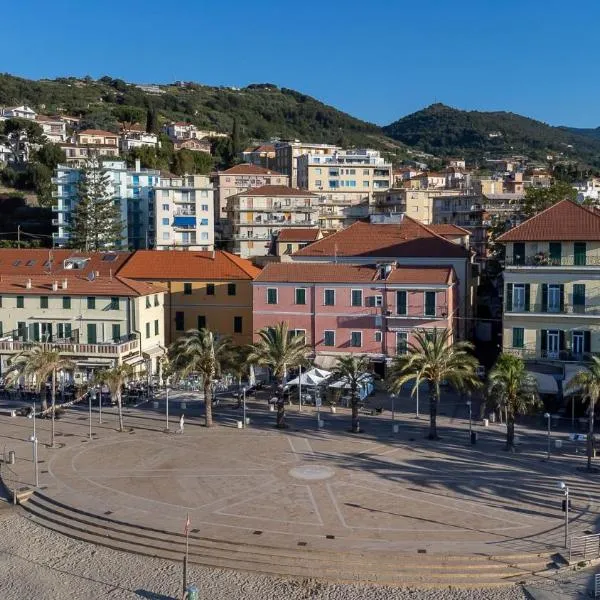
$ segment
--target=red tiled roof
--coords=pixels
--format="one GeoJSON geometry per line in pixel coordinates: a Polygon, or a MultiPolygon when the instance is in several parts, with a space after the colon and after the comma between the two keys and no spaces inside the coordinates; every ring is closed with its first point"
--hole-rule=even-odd
{"type": "Polygon", "coordinates": [[[286,197],[319,197],[316,195],[306,190],[280,185],[266,185],[249,189],[234,195],[237,196],[247,196],[286,197]]]}
{"type": "Polygon", "coordinates": [[[247,163],[242,164],[236,165],[224,171],[219,172],[219,174],[236,175],[259,175],[282,176],[282,174],[278,172],[260,166],[247,163]]]}
{"type": "Polygon", "coordinates": [[[268,144],[264,144],[259,146],[254,149],[255,152],[267,152],[271,153],[276,151],[275,146],[273,145],[268,144]]]}
{"type": "Polygon", "coordinates": [[[170,280],[253,280],[261,271],[249,261],[224,251],[217,251],[213,253],[208,251],[185,251],[167,250],[163,251],[143,250],[137,250],[118,273],[122,276],[137,279],[165,281],[170,280]]]}
{"type": "Polygon", "coordinates": [[[315,241],[319,235],[320,232],[320,228],[290,228],[288,229],[284,229],[279,232],[278,242],[296,242],[315,241]]]}
{"type": "Polygon", "coordinates": [[[336,256],[387,257],[411,257],[415,256],[434,257],[468,257],[468,252],[465,248],[447,240],[416,220],[406,216],[400,224],[377,224],[362,222],[356,222],[347,228],[313,243],[306,247],[295,252],[293,256],[298,257],[332,257],[336,256]]]}
{"type": "Polygon", "coordinates": [[[257,282],[270,282],[335,283],[369,282],[377,279],[378,271],[374,266],[364,266],[341,264],[320,264],[285,262],[283,263],[268,263],[255,280],[257,282]]]}
{"type": "Polygon", "coordinates": [[[469,231],[459,226],[452,224],[437,224],[433,225],[428,225],[428,228],[439,235],[443,236],[450,235],[470,235],[469,231]]]}
{"type": "Polygon", "coordinates": [[[453,267],[407,266],[402,266],[392,270],[386,280],[389,283],[420,284],[449,284],[455,279],[453,267]]]}
{"type": "Polygon", "coordinates": [[[118,136],[118,134],[111,132],[103,130],[93,129],[88,129],[81,131],[76,135],[86,135],[105,136],[109,136],[113,137],[118,136]]]}
{"type": "Polygon", "coordinates": [[[599,213],[570,200],[562,200],[505,233],[498,238],[498,242],[527,241],[600,241],[600,217],[599,213]]]}

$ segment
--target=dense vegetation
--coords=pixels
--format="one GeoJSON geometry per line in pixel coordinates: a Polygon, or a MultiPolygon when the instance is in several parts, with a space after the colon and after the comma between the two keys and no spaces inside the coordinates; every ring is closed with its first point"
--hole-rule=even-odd
{"type": "Polygon", "coordinates": [[[435,104],[407,116],[383,128],[387,135],[406,144],[436,155],[447,156],[456,155],[478,160],[487,156],[495,158],[519,153],[545,162],[547,155],[552,155],[554,161],[567,161],[600,167],[600,139],[560,127],[553,127],[538,121],[508,112],[492,112],[462,111],[440,104],[435,104]]]}
{"type": "Polygon", "coordinates": [[[233,132],[234,118],[238,120],[241,136],[245,140],[255,139],[264,140],[274,136],[282,138],[297,138],[307,141],[376,147],[394,150],[401,145],[383,136],[379,127],[352,117],[299,92],[269,84],[254,84],[242,89],[205,86],[193,83],[160,86],[163,93],[151,94],[119,79],[104,77],[98,80],[70,78],[34,81],[0,73],[0,105],[26,104],[45,114],[64,113],[82,117],[82,126],[117,131],[121,121],[146,123],[148,108],[156,111],[159,123],[169,120],[189,121],[200,127],[226,133],[233,132]]]}

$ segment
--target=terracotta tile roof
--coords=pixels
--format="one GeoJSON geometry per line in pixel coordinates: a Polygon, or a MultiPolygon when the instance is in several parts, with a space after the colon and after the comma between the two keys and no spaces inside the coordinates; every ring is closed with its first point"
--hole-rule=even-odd
{"type": "Polygon", "coordinates": [[[119,270],[131,255],[127,252],[85,253],[68,250],[24,249],[0,249],[0,292],[24,295],[104,295],[135,296],[151,294],[163,291],[163,287],[129,279],[120,275],[119,270]],[[67,290],[61,289],[63,279],[67,279],[67,290]],[[58,290],[52,291],[53,282],[58,282],[58,290]],[[31,289],[25,284],[31,279],[31,289]]]}
{"type": "Polygon", "coordinates": [[[118,134],[111,132],[103,130],[93,129],[88,129],[78,132],[78,136],[84,135],[105,136],[118,137],[118,134]]]}
{"type": "Polygon", "coordinates": [[[119,272],[120,276],[137,279],[164,281],[171,280],[184,280],[188,281],[197,280],[253,280],[261,271],[249,261],[224,251],[215,251],[214,256],[212,252],[204,251],[185,251],[167,250],[163,251],[143,250],[137,250],[119,272]]]}
{"type": "Polygon", "coordinates": [[[497,240],[501,242],[524,241],[600,241],[600,214],[570,200],[562,200],[500,236],[497,240]]]}
{"type": "Polygon", "coordinates": [[[290,228],[288,229],[284,229],[280,231],[277,241],[280,242],[308,242],[315,241],[318,237],[320,233],[320,228],[290,228]]]}
{"type": "Polygon", "coordinates": [[[247,163],[242,164],[236,165],[226,170],[218,172],[219,174],[236,175],[259,175],[282,176],[282,174],[278,172],[260,166],[247,163]]]}
{"type": "Polygon", "coordinates": [[[283,263],[268,263],[255,280],[257,282],[269,282],[334,283],[372,282],[377,278],[378,270],[373,266],[365,266],[327,263],[323,264],[285,262],[283,263]]]}
{"type": "Polygon", "coordinates": [[[36,121],[41,122],[62,122],[62,117],[58,116],[37,115],[35,119],[36,121]]]}
{"type": "Polygon", "coordinates": [[[428,228],[439,235],[443,236],[450,235],[470,235],[469,231],[459,226],[452,224],[437,224],[433,225],[428,225],[428,228]]]}
{"type": "Polygon", "coordinates": [[[466,249],[444,238],[416,220],[405,216],[401,224],[377,224],[361,222],[356,222],[347,228],[315,242],[293,254],[294,257],[332,257],[336,256],[387,257],[468,257],[469,253],[466,249]]]}
{"type": "Polygon", "coordinates": [[[453,282],[455,278],[453,267],[406,266],[402,266],[392,270],[386,281],[390,283],[419,284],[448,284],[453,282]]]}
{"type": "Polygon", "coordinates": [[[235,196],[247,196],[286,197],[310,197],[317,198],[318,196],[306,190],[280,185],[265,185],[258,187],[249,189],[239,193],[235,196]]]}

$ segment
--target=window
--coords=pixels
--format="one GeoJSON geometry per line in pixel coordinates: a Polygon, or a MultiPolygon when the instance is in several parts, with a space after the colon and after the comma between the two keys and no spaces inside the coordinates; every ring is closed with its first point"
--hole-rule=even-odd
{"type": "Polygon", "coordinates": [[[48,296],[40,296],[40,308],[45,309],[43,308],[48,308],[48,296]]]}
{"type": "Polygon", "coordinates": [[[96,344],[97,342],[97,325],[95,324],[88,323],[87,326],[87,343],[92,344],[96,344]]]}
{"type": "Polygon", "coordinates": [[[367,169],[363,169],[363,175],[369,175],[369,170],[367,169]]]}
{"type": "Polygon", "coordinates": [[[408,332],[396,332],[396,354],[402,355],[407,353],[408,345],[408,332]]]}
{"type": "Polygon", "coordinates": [[[17,296],[16,299],[16,304],[17,308],[24,308],[24,296],[17,296]]]}
{"type": "Polygon", "coordinates": [[[213,283],[208,283],[206,286],[206,294],[209,295],[214,296],[215,294],[215,284],[213,283]]]}
{"type": "MultiPolygon", "coordinates": [[[[117,297],[111,297],[110,305],[109,306],[109,310],[119,310],[119,298],[117,297]]],[[[147,302],[149,306],[150,301],[150,297],[147,297],[147,302]]]]}
{"type": "Polygon", "coordinates": [[[206,316],[204,315],[198,315],[197,318],[197,328],[198,330],[205,329],[207,324],[206,316]]]}
{"type": "Polygon", "coordinates": [[[157,307],[159,306],[159,300],[158,295],[154,295],[154,306],[157,307]]]}
{"type": "Polygon", "coordinates": [[[585,284],[573,284],[573,298],[572,302],[573,306],[573,312],[577,313],[581,313],[585,312],[585,284]]]}
{"type": "Polygon", "coordinates": [[[383,305],[383,296],[381,295],[377,295],[372,297],[372,305],[376,307],[382,307],[383,305]]]}
{"type": "Polygon", "coordinates": [[[361,347],[362,345],[362,332],[358,331],[359,332],[355,331],[351,332],[351,346],[354,347],[361,347]]]}
{"type": "Polygon", "coordinates": [[[184,329],[184,312],[182,311],[177,311],[175,314],[175,329],[178,331],[183,331],[184,329]]]}
{"type": "Polygon", "coordinates": [[[586,242],[574,242],[574,266],[586,266],[586,242]]]}
{"type": "Polygon", "coordinates": [[[17,322],[17,335],[19,340],[22,341],[27,341],[27,324],[24,322],[17,322]]]}
{"type": "Polygon", "coordinates": [[[324,292],[324,305],[327,306],[334,306],[335,304],[335,290],[333,289],[325,289],[324,292]]]}
{"type": "Polygon", "coordinates": [[[513,244],[513,264],[518,265],[525,265],[525,243],[521,242],[517,242],[513,244]]]}
{"type": "Polygon", "coordinates": [[[524,329],[519,327],[512,329],[512,344],[513,348],[524,348],[524,329]]]}
{"type": "Polygon", "coordinates": [[[273,305],[278,303],[278,290],[275,288],[268,288],[267,291],[267,304],[271,304],[273,305]]]}
{"type": "Polygon", "coordinates": [[[293,329],[289,331],[289,338],[292,339],[296,337],[301,336],[305,341],[306,337],[306,330],[302,329],[293,329]]]}
{"type": "Polygon", "coordinates": [[[145,334],[146,338],[149,338],[151,333],[150,332],[150,322],[147,322],[145,325],[145,334]]]}
{"type": "Polygon", "coordinates": [[[169,218],[162,218],[162,225],[168,226],[169,224],[169,218]]]}
{"type": "Polygon", "coordinates": [[[380,343],[382,340],[382,332],[380,331],[376,331],[374,335],[374,338],[375,342],[380,343]]]}
{"type": "MultiPolygon", "coordinates": [[[[162,204],[162,210],[168,212],[169,210],[169,204],[162,204]]],[[[168,192],[163,191],[163,194],[164,196],[166,192],[167,197],[168,196],[168,192]]]]}
{"type": "Polygon", "coordinates": [[[2,296],[0,296],[0,309],[2,306],[2,296]]]}
{"type": "Polygon", "coordinates": [[[184,295],[191,295],[192,293],[192,283],[190,282],[184,282],[184,295]]]}
{"type": "Polygon", "coordinates": [[[71,307],[71,297],[67,296],[64,296],[62,299],[62,305],[63,309],[70,309],[71,307]]]}
{"type": "Polygon", "coordinates": [[[150,296],[146,296],[145,303],[146,308],[151,308],[150,296]]]}
{"type": "Polygon", "coordinates": [[[154,322],[154,333],[155,335],[159,335],[159,322],[160,321],[156,320],[154,322]]]}
{"type": "Polygon", "coordinates": [[[121,337],[120,330],[120,324],[112,324],[112,340],[115,342],[119,341],[120,337],[121,337]]]}
{"type": "Polygon", "coordinates": [[[315,174],[317,175],[321,175],[321,168],[315,168],[314,171],[315,174]]]}
{"type": "Polygon", "coordinates": [[[208,232],[201,232],[200,238],[203,240],[207,240],[209,239],[209,235],[208,232]]]}
{"type": "Polygon", "coordinates": [[[165,240],[169,240],[170,238],[170,232],[167,231],[162,233],[162,239],[165,240]]]}
{"type": "Polygon", "coordinates": [[[363,182],[363,187],[369,187],[369,181],[365,180],[363,182]]]}
{"type": "Polygon", "coordinates": [[[234,316],[233,323],[233,329],[234,333],[236,333],[241,334],[243,329],[243,318],[240,316],[234,316]]]}
{"type": "Polygon", "coordinates": [[[424,316],[436,316],[436,292],[425,292],[425,299],[424,316]]]}
{"type": "Polygon", "coordinates": [[[306,289],[304,288],[296,288],[295,293],[295,303],[298,305],[305,305],[306,303],[306,289]]]}
{"type": "Polygon", "coordinates": [[[561,242],[550,242],[549,245],[550,264],[555,265],[561,265],[562,246],[561,242]]]}
{"type": "Polygon", "coordinates": [[[361,306],[362,306],[363,302],[362,300],[363,294],[362,290],[352,290],[351,293],[351,305],[356,307],[361,306]]]}
{"type": "Polygon", "coordinates": [[[335,346],[335,331],[331,330],[328,330],[324,331],[324,338],[323,345],[332,347],[335,346]]]}
{"type": "Polygon", "coordinates": [[[516,312],[528,312],[530,308],[530,284],[507,284],[506,297],[506,310],[516,312]]]}
{"type": "Polygon", "coordinates": [[[228,291],[228,296],[235,296],[236,294],[236,284],[234,283],[229,283],[227,287],[228,291]]]}
{"type": "Polygon", "coordinates": [[[201,210],[205,212],[209,211],[208,210],[208,205],[206,204],[202,204],[201,206],[201,210]]]}
{"type": "Polygon", "coordinates": [[[315,180],[315,186],[318,187],[322,187],[322,180],[315,180]]]}
{"type": "Polygon", "coordinates": [[[87,308],[90,310],[94,310],[96,307],[96,298],[94,297],[87,297],[87,308]]]}
{"type": "Polygon", "coordinates": [[[396,298],[397,314],[402,315],[407,315],[407,291],[396,291],[396,298]]]}

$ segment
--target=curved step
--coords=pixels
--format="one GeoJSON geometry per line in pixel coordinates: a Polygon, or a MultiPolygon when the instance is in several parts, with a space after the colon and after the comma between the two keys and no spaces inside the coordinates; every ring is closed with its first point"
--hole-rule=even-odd
{"type": "MultiPolygon", "coordinates": [[[[401,586],[440,587],[454,586],[479,588],[513,584],[517,578],[524,578],[545,569],[553,560],[546,554],[513,554],[490,557],[481,555],[467,556],[417,555],[406,553],[385,554],[380,557],[373,554],[329,552],[320,550],[283,548],[208,538],[189,534],[189,562],[215,568],[227,568],[284,577],[322,579],[346,582],[368,582],[401,586]]],[[[37,492],[22,508],[34,522],[69,537],[119,550],[181,562],[185,550],[185,535],[129,523],[94,514],[64,504],[37,492]]]]}

